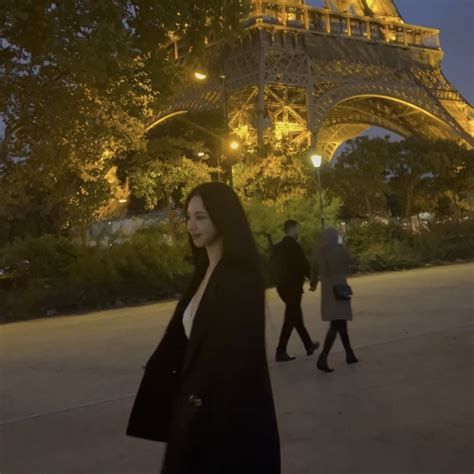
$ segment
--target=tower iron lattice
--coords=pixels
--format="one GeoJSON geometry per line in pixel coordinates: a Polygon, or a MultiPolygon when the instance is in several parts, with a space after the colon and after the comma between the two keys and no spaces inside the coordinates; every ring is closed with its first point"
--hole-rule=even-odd
{"type": "MultiPolygon", "coordinates": [[[[474,115],[472,107],[444,76],[441,67],[443,53],[439,41],[439,30],[405,23],[391,0],[326,0],[324,8],[316,8],[299,1],[275,0],[271,2],[253,0],[250,14],[245,23],[245,34],[238,43],[226,49],[225,54],[216,55],[216,80],[190,86],[161,116],[182,111],[196,112],[221,108],[223,89],[219,75],[225,74],[230,130],[248,144],[262,145],[269,140],[288,137],[297,143],[312,145],[329,161],[339,145],[375,125],[406,137],[416,134],[427,137],[452,139],[472,147],[474,143],[474,115]]],[[[180,55],[179,40],[174,43],[176,58],[180,55]]]]}

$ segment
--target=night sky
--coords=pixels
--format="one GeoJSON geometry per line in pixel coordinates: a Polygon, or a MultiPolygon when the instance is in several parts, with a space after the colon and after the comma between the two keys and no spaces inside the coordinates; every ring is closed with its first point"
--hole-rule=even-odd
{"type": "Polygon", "coordinates": [[[474,36],[473,32],[474,24],[474,0],[394,0],[405,22],[425,26],[441,29],[441,46],[445,53],[443,61],[443,70],[446,76],[470,104],[474,104],[474,36]]]}

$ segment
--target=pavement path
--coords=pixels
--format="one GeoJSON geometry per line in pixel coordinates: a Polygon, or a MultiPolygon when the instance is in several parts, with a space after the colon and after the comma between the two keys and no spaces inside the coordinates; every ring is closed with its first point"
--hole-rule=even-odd
{"type": "MultiPolygon", "coordinates": [[[[282,474],[321,474],[362,473],[367,474],[474,473],[472,428],[473,416],[472,341],[474,305],[474,263],[357,277],[350,280],[355,293],[353,303],[355,319],[350,325],[350,333],[360,364],[346,366],[339,339],[329,360],[336,372],[325,374],[315,370],[315,357],[307,357],[295,332],[290,340],[289,351],[298,356],[294,362],[281,364],[273,363],[274,350],[282,322],[283,306],[273,289],[268,292],[267,344],[282,445],[282,474]]],[[[142,372],[141,367],[162,335],[176,303],[168,302],[153,305],[9,324],[0,327],[1,384],[0,441],[0,474],[145,474],[158,472],[163,452],[163,445],[124,436],[124,429],[142,372]]],[[[305,321],[314,339],[323,340],[326,326],[319,318],[319,293],[306,292],[304,299],[305,321]]]]}

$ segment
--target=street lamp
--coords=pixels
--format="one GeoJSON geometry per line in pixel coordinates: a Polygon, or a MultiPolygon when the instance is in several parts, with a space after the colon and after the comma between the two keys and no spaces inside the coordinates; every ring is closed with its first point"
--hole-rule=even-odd
{"type": "Polygon", "coordinates": [[[203,72],[199,71],[195,71],[194,73],[194,77],[199,80],[202,81],[206,79],[207,79],[207,74],[203,72]]]}
{"type": "Polygon", "coordinates": [[[227,87],[227,79],[225,74],[220,74],[220,79],[222,80],[223,86],[224,112],[225,118],[226,132],[228,135],[229,131],[229,125],[228,108],[227,87]]]}
{"type": "Polygon", "coordinates": [[[319,169],[320,168],[322,163],[322,159],[321,155],[319,155],[315,154],[311,156],[311,160],[313,165],[316,169],[319,169]]]}
{"type": "Polygon", "coordinates": [[[320,206],[321,226],[324,230],[325,226],[324,207],[323,202],[322,188],[320,176],[320,168],[322,164],[322,156],[317,154],[312,154],[311,159],[313,165],[316,170],[318,185],[319,190],[320,206]]]}
{"type": "MultiPolygon", "coordinates": [[[[226,135],[229,136],[229,122],[228,109],[227,86],[227,79],[225,74],[220,74],[220,79],[222,80],[223,90],[223,103],[225,123],[226,135]]],[[[205,71],[201,70],[196,70],[194,73],[194,77],[199,81],[204,81],[208,79],[208,75],[205,71]]],[[[229,144],[230,149],[234,152],[237,151],[240,145],[238,141],[232,140],[229,144]]],[[[234,188],[233,187],[233,181],[232,164],[229,163],[230,171],[229,181],[230,187],[234,188]]],[[[218,176],[220,182],[220,173],[218,176]]]]}
{"type": "MultiPolygon", "coordinates": [[[[220,78],[223,84],[223,102],[226,128],[228,134],[229,127],[228,112],[227,89],[227,79],[225,74],[220,74],[220,78]]],[[[205,71],[201,70],[196,70],[193,77],[199,81],[204,81],[208,79],[208,75],[205,71]]]]}
{"type": "Polygon", "coordinates": [[[221,176],[220,159],[219,153],[214,153],[208,150],[207,152],[201,151],[198,152],[197,155],[200,158],[207,157],[211,156],[215,158],[216,162],[217,172],[217,179],[220,183],[221,179],[221,176]]]}
{"type": "Polygon", "coordinates": [[[241,142],[237,139],[233,138],[227,143],[228,149],[226,154],[227,156],[227,163],[229,174],[228,176],[229,180],[229,186],[233,189],[233,164],[235,157],[238,153],[240,148],[241,142]]]}

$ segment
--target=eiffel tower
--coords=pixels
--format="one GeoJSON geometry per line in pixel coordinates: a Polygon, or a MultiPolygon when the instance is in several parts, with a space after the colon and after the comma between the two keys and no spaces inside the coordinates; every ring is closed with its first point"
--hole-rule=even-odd
{"type": "MultiPolygon", "coordinates": [[[[275,0],[271,1],[253,0],[250,14],[245,23],[245,34],[239,42],[225,51],[210,68],[216,78],[203,85],[193,85],[167,110],[162,112],[161,118],[170,114],[217,109],[222,106],[224,93],[228,108],[228,122],[230,130],[248,144],[261,145],[271,140],[287,137],[296,143],[313,146],[327,160],[331,160],[339,145],[373,126],[381,127],[404,137],[414,135],[455,140],[470,147],[474,146],[474,115],[472,107],[445,77],[441,69],[443,54],[439,39],[439,30],[405,23],[392,0],[325,0],[323,9],[309,6],[302,0],[275,0]]],[[[179,41],[174,44],[176,59],[180,56],[179,41]]]]}

